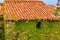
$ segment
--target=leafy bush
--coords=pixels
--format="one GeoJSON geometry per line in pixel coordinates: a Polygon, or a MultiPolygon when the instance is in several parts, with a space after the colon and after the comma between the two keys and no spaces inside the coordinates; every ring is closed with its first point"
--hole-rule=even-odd
{"type": "MultiPolygon", "coordinates": [[[[16,33],[19,33],[18,35],[19,36],[14,38],[17,38],[17,40],[51,40],[49,39],[54,40],[58,40],[56,39],[60,40],[60,21],[55,20],[57,21],[51,20],[45,20],[41,21],[41,28],[39,29],[36,28],[36,24],[39,22],[35,20],[31,21],[25,21],[27,20],[23,21],[19,20],[21,21],[16,21],[15,25],[14,26],[12,24],[12,27],[14,27],[15,33],[13,34],[17,35],[16,33]]],[[[10,35],[13,33],[9,34],[10,35]]],[[[11,37],[13,38],[14,36],[11,37]]]]}
{"type": "Polygon", "coordinates": [[[56,16],[60,16],[60,7],[57,7],[55,10],[54,15],[56,16]]]}

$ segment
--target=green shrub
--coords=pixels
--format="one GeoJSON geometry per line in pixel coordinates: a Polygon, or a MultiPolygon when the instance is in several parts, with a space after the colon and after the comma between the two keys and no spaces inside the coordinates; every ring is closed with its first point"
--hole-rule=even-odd
{"type": "Polygon", "coordinates": [[[56,16],[60,16],[60,7],[57,7],[55,10],[54,15],[56,16]]]}

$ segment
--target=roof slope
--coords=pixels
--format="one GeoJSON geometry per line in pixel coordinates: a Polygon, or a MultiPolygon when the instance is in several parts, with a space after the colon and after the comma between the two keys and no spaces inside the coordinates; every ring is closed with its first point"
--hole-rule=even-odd
{"type": "Polygon", "coordinates": [[[4,0],[7,1],[43,1],[41,0],[4,0]]]}
{"type": "Polygon", "coordinates": [[[50,14],[52,14],[54,9],[53,9],[45,4],[41,1],[24,1],[12,2],[8,1],[10,2],[6,1],[5,4],[6,11],[5,16],[5,20],[27,20],[40,19],[52,19],[54,17],[50,14]]]}
{"type": "Polygon", "coordinates": [[[0,15],[2,15],[2,4],[0,2],[0,15]]]}

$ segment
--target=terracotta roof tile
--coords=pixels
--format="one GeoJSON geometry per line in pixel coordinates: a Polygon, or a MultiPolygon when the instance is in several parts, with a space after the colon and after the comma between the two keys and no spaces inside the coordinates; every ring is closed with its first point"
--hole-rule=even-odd
{"type": "Polygon", "coordinates": [[[43,1],[41,0],[4,0],[7,1],[43,1]]]}
{"type": "Polygon", "coordinates": [[[2,15],[2,4],[0,2],[0,15],[2,15]]]}
{"type": "Polygon", "coordinates": [[[5,2],[6,13],[5,16],[5,20],[27,20],[40,19],[52,19],[54,17],[51,15],[53,12],[53,7],[52,9],[47,5],[40,1],[36,2],[38,1],[29,1],[31,2],[24,1],[16,2],[12,2],[8,1],[10,2],[5,2]]]}

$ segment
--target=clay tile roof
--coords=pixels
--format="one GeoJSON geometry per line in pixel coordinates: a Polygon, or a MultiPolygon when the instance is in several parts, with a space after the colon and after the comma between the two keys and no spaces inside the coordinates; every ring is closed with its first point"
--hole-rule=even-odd
{"type": "Polygon", "coordinates": [[[0,2],[0,15],[2,15],[2,4],[0,2]]]}
{"type": "Polygon", "coordinates": [[[41,0],[4,0],[7,1],[43,1],[41,0]]]}
{"type": "Polygon", "coordinates": [[[5,20],[28,20],[41,19],[52,19],[54,17],[50,14],[52,14],[54,10],[52,10],[54,9],[49,6],[45,4],[41,1],[29,1],[31,2],[23,1],[16,2],[12,2],[8,1],[10,2],[5,2],[5,7],[6,9],[5,10],[6,12],[4,16],[5,16],[5,20]]]}

